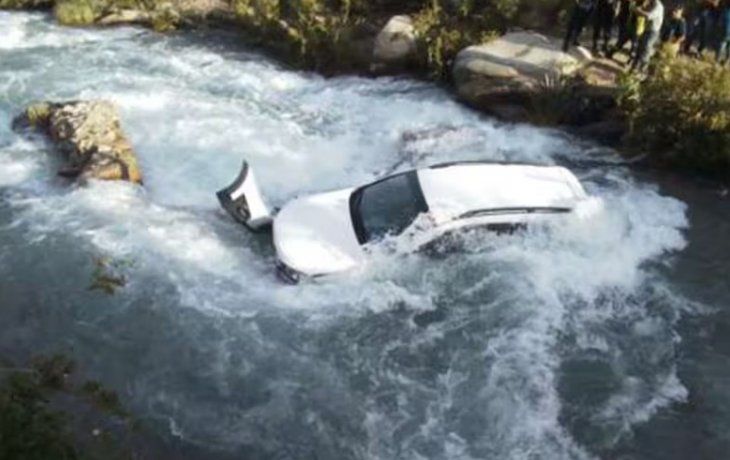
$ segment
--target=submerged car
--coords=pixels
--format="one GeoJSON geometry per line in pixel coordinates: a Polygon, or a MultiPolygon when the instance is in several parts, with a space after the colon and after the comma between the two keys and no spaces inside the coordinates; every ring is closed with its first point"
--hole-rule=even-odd
{"type": "Polygon", "coordinates": [[[426,245],[444,235],[476,228],[498,231],[511,229],[571,212],[587,195],[577,178],[564,167],[510,163],[470,162],[446,163],[395,174],[362,186],[299,197],[287,203],[273,216],[258,189],[252,168],[244,161],[240,174],[232,184],[216,193],[221,205],[233,218],[253,231],[273,229],[273,242],[277,256],[277,273],[284,281],[295,283],[304,277],[315,277],[347,271],[364,263],[371,245],[387,237],[408,239],[410,247],[416,249],[426,245]]]}

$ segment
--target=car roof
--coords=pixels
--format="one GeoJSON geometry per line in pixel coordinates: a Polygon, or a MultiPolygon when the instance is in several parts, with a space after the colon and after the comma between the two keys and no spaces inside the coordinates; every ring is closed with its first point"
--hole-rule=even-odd
{"type": "Polygon", "coordinates": [[[446,221],[474,214],[483,211],[500,210],[549,209],[570,210],[587,195],[577,178],[565,168],[556,166],[514,163],[461,162],[441,164],[418,170],[419,181],[431,213],[437,221],[446,221]]]}

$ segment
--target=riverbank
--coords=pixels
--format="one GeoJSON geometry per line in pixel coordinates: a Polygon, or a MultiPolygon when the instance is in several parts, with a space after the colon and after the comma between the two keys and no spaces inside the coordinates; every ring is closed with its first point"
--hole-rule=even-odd
{"type": "Polygon", "coordinates": [[[326,76],[353,74],[369,76],[402,75],[440,82],[464,103],[477,110],[504,121],[556,127],[615,148],[632,157],[644,158],[656,166],[682,170],[725,181],[730,180],[730,122],[723,116],[730,101],[730,72],[708,63],[683,64],[684,58],[663,62],[657,67],[693,69],[698,76],[708,71],[714,75],[714,80],[666,81],[663,85],[652,84],[669,73],[679,80],[680,72],[655,71],[645,80],[626,74],[621,64],[592,56],[583,47],[563,54],[560,39],[548,35],[560,32],[566,9],[561,0],[533,2],[516,1],[480,4],[425,2],[351,2],[248,0],[177,0],[162,2],[139,0],[0,0],[0,8],[50,9],[61,24],[81,26],[142,25],[164,33],[177,29],[227,29],[240,34],[242,40],[297,68],[315,71],[326,76]],[[652,118],[645,115],[661,100],[665,115],[652,118]],[[694,98],[688,95],[699,85],[706,97],[694,98]]]}
{"type": "Polygon", "coordinates": [[[517,26],[543,31],[553,30],[561,15],[560,1],[545,1],[518,8],[514,2],[476,7],[465,4],[430,2],[325,2],[317,0],[287,2],[238,0],[180,0],[165,2],[151,2],[128,0],[4,0],[0,6],[51,8],[60,24],[107,26],[123,24],[139,24],[164,32],[179,28],[227,28],[240,32],[243,40],[263,49],[292,66],[321,73],[327,76],[353,74],[372,76],[387,75],[404,75],[441,82],[468,105],[505,121],[573,127],[575,132],[617,146],[625,126],[615,107],[615,82],[620,69],[607,61],[593,61],[587,52],[579,51],[570,55],[561,52],[559,40],[534,32],[502,35],[517,26]]]}

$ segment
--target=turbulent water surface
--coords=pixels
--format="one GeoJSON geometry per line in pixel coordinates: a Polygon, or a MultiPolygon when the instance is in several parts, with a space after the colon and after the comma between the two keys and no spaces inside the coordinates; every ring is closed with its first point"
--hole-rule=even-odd
{"type": "Polygon", "coordinates": [[[730,214],[723,193],[684,182],[639,177],[614,162],[614,155],[555,132],[495,123],[462,107],[437,87],[407,80],[344,78],[330,80],[289,70],[238,46],[234,38],[165,37],[130,27],[101,31],[58,28],[42,15],[0,12],[0,353],[21,357],[41,351],[66,351],[77,359],[85,371],[119,391],[124,403],[161,437],[189,446],[205,458],[349,459],[620,458],[720,458],[730,445],[728,277],[730,214]],[[323,283],[284,286],[274,280],[272,251],[266,237],[247,234],[219,210],[213,192],[234,178],[243,157],[255,167],[264,192],[276,206],[299,194],[358,184],[395,170],[453,159],[523,160],[560,164],[572,168],[601,206],[594,218],[511,236],[468,239],[465,253],[436,257],[423,254],[375,257],[365,270],[323,283]],[[42,138],[12,133],[9,120],[32,100],[106,98],[116,102],[144,169],[145,187],[105,182],[78,188],[55,176],[59,160],[42,138]],[[100,260],[128,281],[114,296],[89,288],[100,260]]]}

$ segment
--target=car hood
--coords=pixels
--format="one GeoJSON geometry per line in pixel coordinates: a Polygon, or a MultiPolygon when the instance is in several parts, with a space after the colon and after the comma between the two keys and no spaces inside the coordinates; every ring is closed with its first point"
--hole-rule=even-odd
{"type": "Polygon", "coordinates": [[[318,275],[339,272],[353,268],[361,262],[363,257],[363,250],[357,240],[350,213],[349,199],[354,189],[347,189],[338,191],[314,195],[295,199],[282,208],[275,218],[273,230],[274,244],[279,260],[291,268],[306,275],[318,275]]]}

